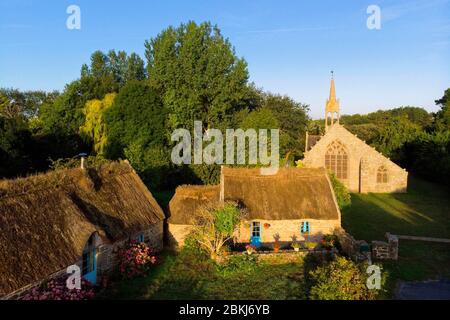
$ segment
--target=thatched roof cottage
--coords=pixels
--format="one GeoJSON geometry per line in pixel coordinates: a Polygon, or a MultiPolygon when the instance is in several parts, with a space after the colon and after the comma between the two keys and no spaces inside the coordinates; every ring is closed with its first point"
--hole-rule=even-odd
{"type": "Polygon", "coordinates": [[[319,239],[321,235],[331,233],[336,229],[341,227],[341,216],[329,178],[325,169],[304,168],[281,168],[276,175],[261,175],[259,169],[237,168],[222,167],[220,186],[187,186],[179,187],[169,204],[169,216],[168,223],[170,236],[177,244],[182,244],[190,229],[190,220],[196,209],[209,202],[231,200],[239,203],[245,207],[247,212],[246,221],[242,223],[236,235],[239,242],[247,243],[251,242],[257,245],[262,243],[285,242],[319,239]]]}
{"type": "Polygon", "coordinates": [[[131,238],[146,242],[156,250],[162,249],[164,214],[152,195],[135,172],[127,162],[106,164],[99,169],[74,169],[60,170],[20,179],[0,181],[0,297],[12,297],[48,278],[65,273],[68,266],[76,264],[80,267],[83,276],[88,280],[95,283],[98,275],[109,270],[114,264],[114,249],[131,238]]]}

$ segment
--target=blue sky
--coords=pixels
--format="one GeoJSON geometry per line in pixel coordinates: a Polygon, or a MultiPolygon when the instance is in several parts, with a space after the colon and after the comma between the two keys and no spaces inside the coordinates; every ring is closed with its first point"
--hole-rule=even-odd
{"type": "Polygon", "coordinates": [[[217,24],[234,45],[237,55],[245,58],[248,62],[251,79],[256,85],[272,92],[286,94],[297,100],[310,105],[312,117],[322,117],[329,88],[330,70],[335,70],[337,96],[341,101],[342,112],[347,114],[362,113],[405,105],[423,106],[430,111],[438,110],[433,101],[442,96],[445,89],[450,87],[450,0],[413,0],[405,1],[373,0],[312,1],[254,0],[188,1],[176,0],[155,1],[57,0],[0,0],[0,87],[13,87],[27,89],[62,90],[65,84],[78,77],[82,63],[88,62],[91,53],[98,49],[106,51],[112,49],[138,52],[144,58],[144,40],[154,37],[164,28],[191,20],[198,22],[207,20],[217,24]],[[81,7],[81,30],[66,29],[67,8],[71,3],[81,7]],[[366,27],[367,7],[373,4],[381,8],[381,30],[370,30],[366,27]]]}

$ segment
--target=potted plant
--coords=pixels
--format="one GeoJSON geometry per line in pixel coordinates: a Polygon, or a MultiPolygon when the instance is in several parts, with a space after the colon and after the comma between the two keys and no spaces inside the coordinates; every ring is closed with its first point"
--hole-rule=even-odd
{"type": "Polygon", "coordinates": [[[275,241],[273,245],[273,249],[275,253],[278,253],[280,248],[280,245],[278,241],[275,241]]]}
{"type": "Polygon", "coordinates": [[[308,241],[306,242],[305,243],[305,247],[309,250],[314,250],[317,246],[318,244],[316,242],[308,241]]]}
{"type": "Polygon", "coordinates": [[[300,244],[297,242],[293,242],[291,245],[291,246],[294,250],[294,251],[298,252],[300,248],[300,244]]]}
{"type": "Polygon", "coordinates": [[[256,251],[256,246],[252,244],[247,244],[245,247],[247,254],[250,255],[254,252],[256,251]]]}
{"type": "Polygon", "coordinates": [[[263,225],[265,229],[268,229],[271,225],[268,223],[264,223],[264,225],[263,225]]]}

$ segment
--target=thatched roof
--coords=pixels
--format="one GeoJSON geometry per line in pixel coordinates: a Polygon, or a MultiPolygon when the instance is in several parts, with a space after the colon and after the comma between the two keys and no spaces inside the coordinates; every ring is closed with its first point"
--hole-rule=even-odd
{"type": "Polygon", "coordinates": [[[224,200],[236,201],[244,205],[248,212],[248,219],[282,220],[301,219],[311,219],[332,220],[339,219],[340,212],[335,199],[332,187],[325,169],[305,168],[280,168],[276,175],[261,175],[259,169],[228,168],[224,167],[222,172],[224,200]]]}
{"type": "Polygon", "coordinates": [[[128,163],[122,162],[105,165],[98,169],[67,169],[21,179],[0,181],[0,296],[39,280],[77,261],[81,256],[84,247],[91,234],[96,231],[107,241],[115,241],[126,237],[164,219],[164,214],[154,198],[128,163]]]}
{"type": "Polygon", "coordinates": [[[169,204],[168,209],[168,222],[172,224],[190,224],[190,220],[194,212],[199,208],[207,204],[219,201],[220,189],[218,185],[214,186],[201,186],[186,185],[177,187],[176,191],[169,204]]]}
{"type": "MultiPolygon", "coordinates": [[[[307,168],[280,168],[276,175],[260,175],[260,169],[222,167],[221,184],[223,188],[223,199],[237,202],[247,209],[246,219],[280,220],[307,219],[335,220],[340,219],[340,212],[335,199],[331,184],[325,169],[307,168]]],[[[184,186],[177,188],[174,196],[169,203],[169,223],[178,224],[188,224],[195,210],[208,203],[220,200],[220,185],[216,186],[184,186]]]]}

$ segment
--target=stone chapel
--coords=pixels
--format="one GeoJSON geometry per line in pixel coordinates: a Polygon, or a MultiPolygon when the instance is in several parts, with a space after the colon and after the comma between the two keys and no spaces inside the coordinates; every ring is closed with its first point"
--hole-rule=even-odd
{"type": "Polygon", "coordinates": [[[366,193],[370,192],[379,193],[403,193],[407,191],[407,183],[408,175],[407,171],[396,164],[353,134],[340,124],[340,103],[336,96],[334,79],[332,75],[329,98],[326,102],[325,115],[325,135],[310,135],[306,132],[306,137],[305,150],[303,162],[306,167],[314,167],[312,168],[324,167],[334,173],[338,179],[344,183],[350,192],[366,193]]]}

